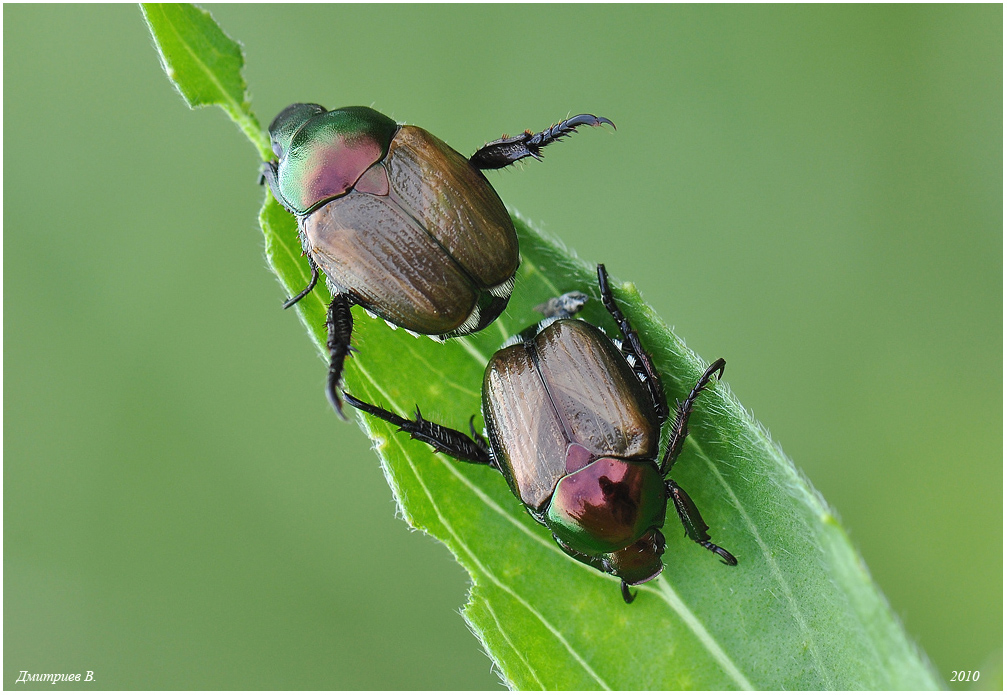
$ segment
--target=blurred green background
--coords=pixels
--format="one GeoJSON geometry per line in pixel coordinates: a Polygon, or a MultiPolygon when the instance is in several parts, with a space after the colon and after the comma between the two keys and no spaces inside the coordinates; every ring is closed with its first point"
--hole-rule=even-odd
{"type": "MultiPolygon", "coordinates": [[[[729,385],[837,510],[894,609],[946,679],[952,670],[999,669],[1002,629],[1002,6],[689,7],[239,6],[210,7],[225,31],[245,44],[253,106],[264,124],[292,101],[372,105],[398,120],[422,125],[466,154],[491,139],[587,110],[614,119],[619,132],[589,130],[547,151],[546,162],[489,175],[502,198],[591,261],[635,282],[660,313],[703,358],[727,357],[729,385]]],[[[256,216],[261,199],[255,151],[219,109],[190,112],[167,82],[136,6],[4,6],[4,156],[4,687],[13,688],[19,672],[94,672],[97,688],[492,688],[500,685],[459,614],[467,577],[442,546],[398,521],[388,487],[361,431],[334,418],[322,394],[324,369],[294,314],[279,310],[283,292],[266,268],[256,216]]]]}

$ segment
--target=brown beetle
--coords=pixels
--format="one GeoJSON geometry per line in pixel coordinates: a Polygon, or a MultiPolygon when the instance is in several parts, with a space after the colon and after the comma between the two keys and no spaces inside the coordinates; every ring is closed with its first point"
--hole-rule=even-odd
{"type": "Polygon", "coordinates": [[[480,170],[501,168],[528,156],[540,159],[541,148],[572,133],[578,126],[612,124],[608,119],[580,114],[538,134],[527,133],[489,143],[467,159],[421,127],[402,125],[368,107],[351,107],[328,111],[316,104],[295,104],[284,109],[270,125],[271,144],[278,161],[264,163],[262,173],[275,198],[297,217],[300,240],[313,272],[308,287],[283,305],[289,308],[313,289],[321,269],[333,296],[327,318],[330,365],[326,392],[335,410],[343,415],[337,390],[352,331],[351,305],[358,304],[395,327],[442,338],[465,335],[488,326],[507,306],[520,260],[516,232],[506,209],[480,170]]]}

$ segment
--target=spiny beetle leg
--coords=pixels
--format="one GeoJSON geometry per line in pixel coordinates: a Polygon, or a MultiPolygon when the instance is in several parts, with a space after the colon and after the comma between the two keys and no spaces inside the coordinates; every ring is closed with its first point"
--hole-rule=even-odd
{"type": "Polygon", "coordinates": [[[573,133],[577,127],[584,125],[597,126],[607,124],[615,128],[614,124],[609,119],[588,114],[581,114],[565,120],[541,132],[534,134],[529,131],[515,137],[505,137],[485,145],[470,158],[470,163],[477,168],[483,170],[503,168],[529,156],[541,160],[541,150],[546,146],[573,133]]]}
{"type": "Polygon", "coordinates": [[[350,344],[353,322],[350,310],[352,303],[349,297],[343,294],[336,294],[328,308],[326,324],[328,332],[327,348],[330,354],[330,361],[326,389],[327,398],[338,415],[344,420],[348,419],[342,409],[342,404],[338,392],[338,388],[345,358],[351,350],[350,344]]]}
{"type": "Polygon", "coordinates": [[[623,338],[623,351],[627,354],[631,353],[635,360],[634,371],[643,376],[653,399],[657,414],[659,425],[663,424],[668,417],[669,411],[663,386],[649,355],[642,347],[638,335],[627,318],[623,314],[616,303],[610,289],[607,272],[604,264],[598,264],[597,269],[598,279],[602,302],[611,315],[618,326],[623,338]]]}
{"type": "Polygon", "coordinates": [[[718,379],[722,376],[727,362],[721,357],[708,367],[688,396],[685,401],[678,404],[676,415],[668,445],[660,470],[662,475],[667,475],[681,451],[688,432],[688,422],[694,404],[699,395],[709,383],[716,373],[718,379]]]}
{"type": "Polygon", "coordinates": [[[319,277],[319,272],[318,268],[314,262],[309,256],[308,261],[312,273],[311,278],[307,286],[298,294],[286,300],[282,306],[283,309],[287,309],[296,304],[313,290],[319,277]]]}
{"type": "Polygon", "coordinates": [[[736,558],[726,550],[711,542],[708,532],[709,528],[703,519],[698,509],[687,493],[670,479],[665,482],[667,497],[673,501],[687,536],[700,545],[718,555],[725,564],[733,566],[738,564],[736,558]]]}
{"type": "Polygon", "coordinates": [[[270,161],[263,163],[260,169],[259,185],[268,184],[274,198],[278,202],[289,212],[296,214],[294,210],[290,207],[282,196],[279,191],[278,178],[278,163],[270,161]]]}
{"type": "Polygon", "coordinates": [[[631,593],[628,584],[623,580],[621,583],[621,588],[622,596],[626,604],[630,604],[636,599],[636,594],[631,593]]]}
{"type": "Polygon", "coordinates": [[[482,438],[474,439],[456,430],[450,429],[424,419],[417,406],[415,420],[408,420],[378,406],[362,401],[348,393],[343,393],[347,403],[367,413],[384,420],[410,434],[411,438],[419,440],[431,445],[438,452],[442,452],[462,461],[493,466],[489,450],[482,438]]]}

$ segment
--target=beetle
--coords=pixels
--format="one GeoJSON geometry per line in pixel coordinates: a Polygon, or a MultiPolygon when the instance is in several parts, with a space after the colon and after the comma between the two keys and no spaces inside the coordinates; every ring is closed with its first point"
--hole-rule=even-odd
{"type": "Polygon", "coordinates": [[[400,124],[373,109],[359,106],[328,110],[314,103],[294,103],[279,113],[269,127],[271,147],[278,160],[263,163],[261,177],[279,203],[296,216],[300,241],[312,273],[307,287],[282,305],[292,307],[313,289],[322,270],[332,296],[326,319],[330,362],[325,394],[338,414],[345,419],[337,389],[352,335],[351,305],[358,305],[396,327],[442,339],[477,332],[496,319],[508,303],[520,259],[515,228],[501,200],[481,171],[502,168],[529,156],[539,160],[544,147],[573,133],[580,126],[614,125],[610,120],[587,114],[575,116],[537,134],[529,132],[488,143],[467,159],[421,127],[400,124]]]}
{"type": "Polygon", "coordinates": [[[662,532],[669,500],[673,504],[688,537],[732,566],[738,564],[735,556],[711,541],[707,525],[687,492],[668,476],[688,433],[688,423],[695,401],[713,379],[722,377],[727,362],[721,357],[708,367],[684,401],[677,404],[668,444],[658,465],[661,425],[670,417],[663,385],[637,334],[614,301],[604,265],[596,267],[602,301],[621,332],[622,341],[610,340],[599,327],[573,317],[587,300],[587,295],[574,291],[538,307],[547,318],[518,335],[493,355],[485,371],[482,392],[482,410],[487,437],[477,434],[470,419],[471,436],[423,419],[418,407],[413,421],[344,393],[347,402],[461,461],[489,465],[502,473],[512,491],[535,520],[548,528],[561,549],[576,560],[621,579],[621,593],[627,604],[635,598],[628,588],[651,580],[661,574],[666,543],[662,532]]]}

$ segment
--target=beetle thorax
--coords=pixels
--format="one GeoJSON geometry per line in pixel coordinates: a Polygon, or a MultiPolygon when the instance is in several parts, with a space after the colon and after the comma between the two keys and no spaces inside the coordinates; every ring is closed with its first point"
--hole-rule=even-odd
{"type": "Polygon", "coordinates": [[[567,454],[568,469],[575,469],[558,482],[546,513],[547,524],[553,532],[574,550],[591,555],[620,551],[635,543],[649,531],[663,525],[666,503],[663,480],[652,461],[634,461],[611,457],[592,458],[591,453],[578,444],[570,444],[567,454]]]}

